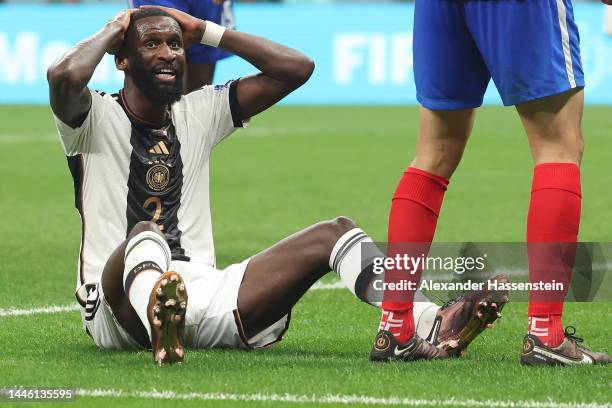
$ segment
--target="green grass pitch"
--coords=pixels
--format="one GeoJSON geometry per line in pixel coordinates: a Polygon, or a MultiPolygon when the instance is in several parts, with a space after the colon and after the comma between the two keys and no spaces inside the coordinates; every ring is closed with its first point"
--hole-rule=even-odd
{"type": "MultiPolygon", "coordinates": [[[[383,398],[369,402],[385,405],[400,403],[427,406],[513,406],[510,401],[530,401],[532,408],[590,402],[609,407],[612,401],[612,372],[609,367],[520,368],[518,357],[526,324],[525,303],[508,304],[500,323],[475,341],[464,358],[447,361],[376,365],[366,361],[378,321],[379,311],[353,299],[347,290],[310,291],[294,310],[291,327],[282,344],[260,351],[189,351],[184,366],[156,368],[149,353],[110,352],[98,350],[82,330],[78,311],[22,316],[0,316],[0,387],[15,386],[64,387],[111,392],[114,396],[81,396],[67,406],[154,406],[168,401],[138,396],[138,391],[172,391],[181,396],[198,393],[180,406],[334,406],[350,395],[365,398],[343,401],[366,402],[365,397],[383,398]],[[262,395],[261,402],[219,401],[223,395],[236,397],[262,395]],[[306,402],[286,402],[297,396],[310,396],[306,402]],[[272,396],[281,396],[281,402],[271,402],[272,396]],[[324,400],[329,394],[340,398],[324,400]]],[[[394,186],[413,155],[418,112],[416,107],[279,107],[254,119],[248,129],[239,132],[216,148],[212,161],[212,211],[219,266],[224,267],[253,254],[289,234],[312,223],[338,215],[351,216],[376,240],[385,240],[388,209],[394,186]]],[[[74,286],[80,227],[74,206],[72,182],[47,107],[4,107],[0,107],[0,178],[0,255],[0,309],[23,309],[74,304],[74,286]]],[[[523,241],[532,169],[527,143],[514,110],[491,107],[481,110],[463,162],[452,181],[446,197],[436,237],[437,241],[523,241]]],[[[612,241],[612,223],[610,177],[611,127],[609,107],[588,107],[584,119],[586,149],[583,170],[583,203],[582,241],[612,241]]],[[[567,304],[566,323],[574,324],[592,348],[612,352],[609,320],[612,304],[567,304]]]]}

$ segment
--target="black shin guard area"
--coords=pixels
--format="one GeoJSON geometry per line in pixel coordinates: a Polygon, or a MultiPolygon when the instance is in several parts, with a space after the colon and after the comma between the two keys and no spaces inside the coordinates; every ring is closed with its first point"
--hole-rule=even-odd
{"type": "Polygon", "coordinates": [[[124,290],[127,295],[131,286],[134,280],[139,273],[143,271],[150,270],[154,270],[159,271],[160,275],[161,274],[165,273],[157,263],[150,261],[144,261],[135,266],[128,274],[124,282],[124,290]]]}

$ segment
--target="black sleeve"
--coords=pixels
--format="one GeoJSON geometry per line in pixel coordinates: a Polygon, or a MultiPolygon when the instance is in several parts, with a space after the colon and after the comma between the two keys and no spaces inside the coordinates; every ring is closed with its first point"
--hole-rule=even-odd
{"type": "Polygon", "coordinates": [[[231,82],[229,90],[229,99],[230,109],[234,128],[243,128],[243,122],[245,119],[242,114],[238,101],[237,94],[237,88],[239,83],[239,79],[238,79],[231,82]]]}

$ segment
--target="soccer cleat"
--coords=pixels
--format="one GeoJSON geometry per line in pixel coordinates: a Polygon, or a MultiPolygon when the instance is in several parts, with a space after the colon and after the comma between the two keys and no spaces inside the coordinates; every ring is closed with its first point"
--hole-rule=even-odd
{"type": "Polygon", "coordinates": [[[180,275],[175,272],[166,272],[160,276],[152,290],[148,307],[148,316],[151,329],[151,342],[154,360],[159,365],[170,363],[182,363],[184,358],[184,333],[186,309],[188,298],[184,283],[180,275]]]}
{"type": "Polygon", "coordinates": [[[426,340],[433,345],[443,349],[452,357],[458,357],[464,354],[467,347],[479,334],[487,328],[492,328],[495,321],[501,317],[501,312],[508,300],[508,291],[493,291],[488,289],[488,282],[495,281],[506,284],[510,278],[506,275],[501,274],[494,277],[485,283],[482,290],[469,291],[443,305],[438,311],[431,331],[426,340]]]}
{"type": "Polygon", "coordinates": [[[537,336],[529,334],[524,337],[523,344],[523,349],[520,358],[521,365],[536,366],[545,366],[585,364],[608,364],[612,362],[612,357],[604,353],[592,351],[585,347],[577,344],[583,342],[582,338],[574,336],[576,329],[569,325],[565,330],[565,337],[562,343],[556,347],[549,347],[543,344],[537,336]]]}
{"type": "Polygon", "coordinates": [[[449,357],[445,350],[436,347],[430,344],[416,334],[405,344],[400,344],[395,338],[393,334],[384,330],[380,330],[375,339],[374,344],[369,357],[371,361],[378,362],[401,361],[429,360],[436,359],[443,359],[449,357]]]}

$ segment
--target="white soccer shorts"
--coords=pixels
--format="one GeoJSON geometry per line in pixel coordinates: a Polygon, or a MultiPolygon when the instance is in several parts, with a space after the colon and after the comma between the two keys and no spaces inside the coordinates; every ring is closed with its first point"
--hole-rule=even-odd
{"type": "MultiPolygon", "coordinates": [[[[289,315],[287,315],[252,338],[246,339],[237,307],[238,293],[249,259],[238,264],[234,264],[221,271],[199,263],[176,261],[171,262],[169,270],[178,272],[182,276],[185,283],[188,296],[185,327],[185,346],[192,348],[259,348],[269,346],[281,340],[289,325],[289,315]]],[[[104,349],[125,350],[138,350],[143,349],[117,321],[105,298],[101,285],[99,283],[89,289],[85,308],[80,309],[85,328],[97,346],[104,349]]]]}

